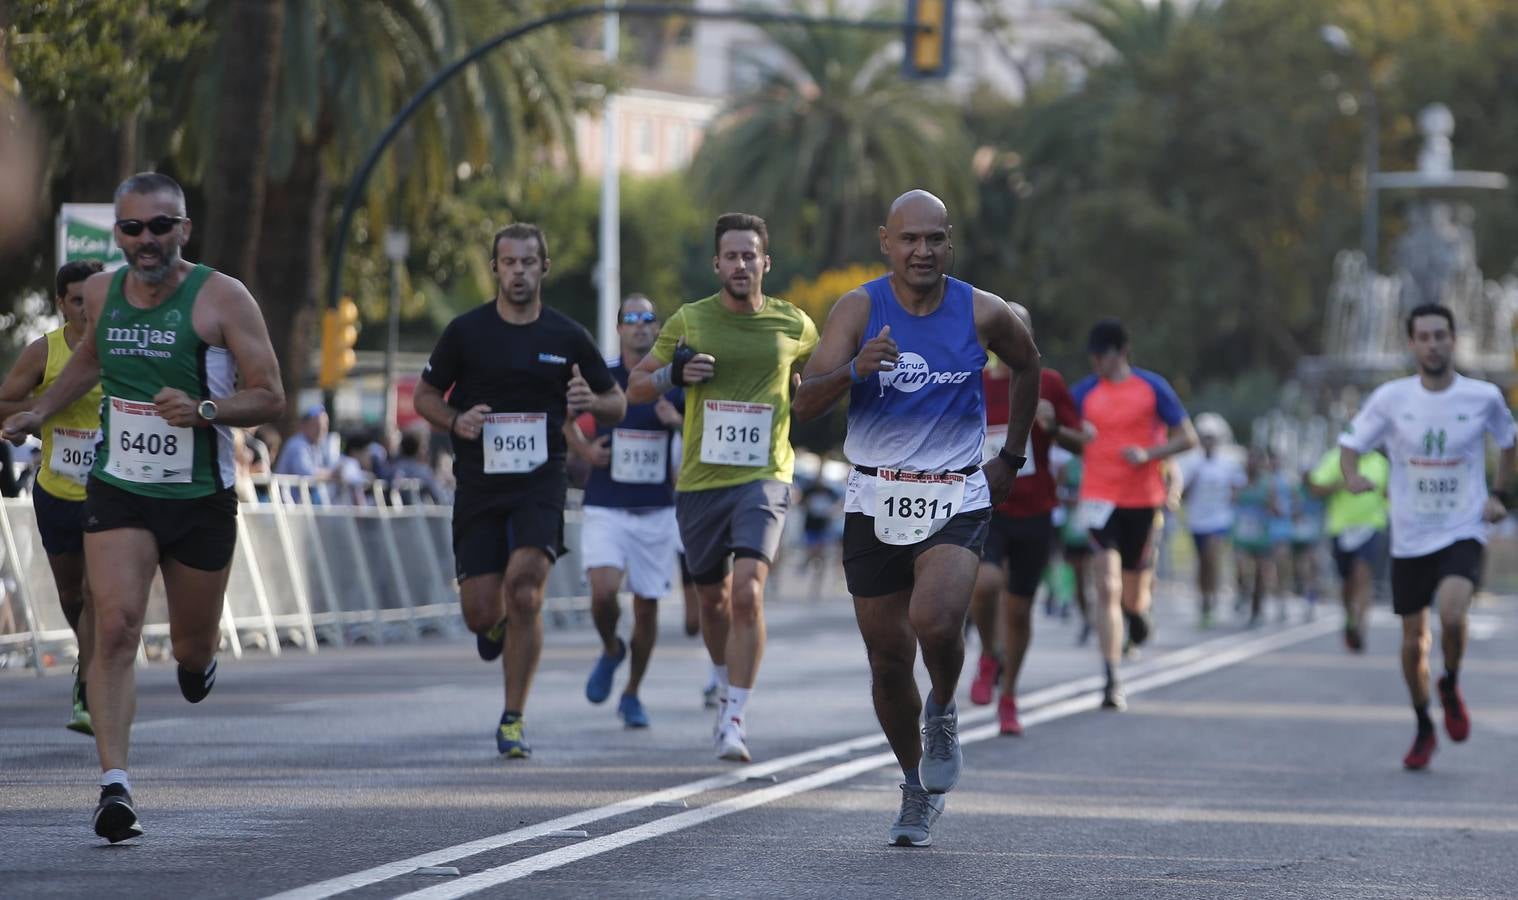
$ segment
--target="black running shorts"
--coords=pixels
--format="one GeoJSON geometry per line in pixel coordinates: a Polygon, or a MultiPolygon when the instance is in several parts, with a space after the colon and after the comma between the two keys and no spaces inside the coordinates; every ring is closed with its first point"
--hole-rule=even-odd
{"type": "Polygon", "coordinates": [[[1104,527],[1090,531],[1093,542],[1103,550],[1118,550],[1123,571],[1141,571],[1149,569],[1154,563],[1155,549],[1152,537],[1157,526],[1158,512],[1155,507],[1119,508],[1114,509],[1104,527]]]}
{"type": "Polygon", "coordinates": [[[1415,614],[1431,606],[1440,583],[1446,577],[1461,577],[1470,580],[1473,586],[1480,586],[1484,557],[1484,545],[1475,539],[1462,539],[1426,556],[1392,559],[1391,574],[1394,613],[1402,616],[1415,614]]]}
{"type": "Polygon", "coordinates": [[[1024,598],[1034,597],[1048,562],[1054,537],[1054,529],[1051,514],[1022,517],[1011,517],[997,513],[992,516],[982,555],[982,562],[1000,568],[1005,566],[1008,593],[1024,598]]]}
{"type": "Polygon", "coordinates": [[[32,501],[40,538],[46,553],[51,556],[83,552],[83,513],[85,502],[67,500],[56,497],[40,485],[34,485],[32,492],[32,501]]]}
{"type": "Polygon", "coordinates": [[[222,571],[230,565],[236,547],[238,502],[234,491],[229,488],[201,497],[188,499],[147,497],[122,489],[97,478],[91,478],[87,484],[83,529],[88,534],[127,528],[148,530],[156,540],[161,558],[171,558],[191,568],[206,571],[222,571]]]}
{"type": "Polygon", "coordinates": [[[540,549],[552,563],[568,550],[564,543],[564,515],[567,485],[562,475],[549,477],[506,491],[477,489],[456,492],[452,528],[456,575],[459,581],[480,575],[504,573],[512,551],[525,546],[540,549]]]}
{"type": "Polygon", "coordinates": [[[933,547],[946,544],[964,547],[979,556],[984,546],[992,511],[989,507],[984,509],[961,513],[952,517],[940,531],[917,545],[901,546],[885,544],[875,536],[873,517],[857,512],[846,513],[842,557],[848,591],[855,597],[883,596],[912,588],[914,583],[914,565],[917,557],[933,547]]]}

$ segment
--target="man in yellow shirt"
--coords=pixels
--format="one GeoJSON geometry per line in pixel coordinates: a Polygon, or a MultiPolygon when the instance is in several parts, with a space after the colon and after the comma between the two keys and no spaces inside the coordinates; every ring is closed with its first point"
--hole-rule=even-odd
{"type": "Polygon", "coordinates": [[[1344,642],[1347,649],[1358,654],[1364,651],[1375,569],[1384,564],[1387,548],[1389,462],[1381,453],[1371,452],[1359,456],[1358,472],[1375,486],[1373,491],[1355,495],[1345,488],[1340,470],[1340,448],[1336,445],[1326,452],[1308,478],[1309,489],[1316,496],[1326,498],[1325,530],[1332,543],[1333,556],[1340,578],[1345,615],[1344,642]]]}
{"type": "MultiPolygon", "coordinates": [[[[94,734],[84,691],[93,649],[93,622],[84,562],[82,518],[87,478],[99,439],[101,388],[96,387],[43,423],[41,464],[32,494],[39,532],[53,574],[61,606],[79,645],[78,667],[73,692],[73,714],[67,728],[88,735],[94,734]]],[[[75,260],[62,266],[55,277],[57,310],[64,324],[28,345],[0,387],[0,419],[29,408],[30,400],[50,386],[86,335],[83,293],[84,280],[103,269],[98,261],[75,260]]]]}
{"type": "Polygon", "coordinates": [[[789,435],[795,368],[812,354],[818,339],[817,327],[801,309],[762,292],[763,275],[770,269],[767,226],[763,219],[743,212],[720,215],[716,223],[714,268],[722,289],[711,297],[686,304],[667,321],[653,349],[630,374],[628,403],[648,403],[677,386],[685,388],[682,464],[677,489],[676,510],[681,536],[701,601],[701,631],[717,672],[721,694],[715,739],[719,758],[749,762],[743,716],[764,649],[763,599],[765,584],[781,540],[795,461],[789,435]]]}

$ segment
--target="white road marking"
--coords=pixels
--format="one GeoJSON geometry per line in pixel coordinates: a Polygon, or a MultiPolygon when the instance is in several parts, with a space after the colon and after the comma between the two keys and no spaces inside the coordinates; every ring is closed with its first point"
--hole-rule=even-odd
{"type": "MultiPolygon", "coordinates": [[[[691,796],[741,785],[750,780],[885,745],[884,736],[877,733],[831,744],[584,811],[285,891],[266,900],[320,900],[414,872],[417,868],[436,866],[651,807],[668,807],[691,796]]],[[[842,763],[793,781],[789,781],[492,869],[432,889],[458,892],[420,892],[410,897],[456,897],[695,825],[845,779],[894,763],[894,755],[885,752],[842,763]]],[[[1124,687],[1129,694],[1151,690],[1255,656],[1331,633],[1342,627],[1338,616],[1324,615],[1316,621],[1267,635],[1250,633],[1222,637],[1180,649],[1128,668],[1124,687]]],[[[1103,680],[1100,675],[1071,680],[1022,696],[1023,724],[1033,725],[1097,708],[1103,680]]],[[[998,734],[994,707],[973,710],[960,716],[962,742],[985,740],[998,734]]]]}
{"type": "MultiPolygon", "coordinates": [[[[456,881],[402,895],[402,900],[443,900],[460,897],[627,846],[842,781],[896,763],[894,755],[888,751],[835,765],[792,781],[739,796],[469,875],[456,881]]],[[[1213,654],[1125,682],[1125,692],[1131,695],[1150,691],[1300,642],[1337,631],[1341,624],[1326,617],[1318,621],[1274,634],[1259,636],[1213,654]]],[[[1021,718],[1025,725],[1035,725],[1097,708],[1101,702],[1097,693],[1087,693],[1046,705],[1021,718]]],[[[999,725],[994,722],[961,733],[961,744],[985,741],[999,735],[999,725]]]]}

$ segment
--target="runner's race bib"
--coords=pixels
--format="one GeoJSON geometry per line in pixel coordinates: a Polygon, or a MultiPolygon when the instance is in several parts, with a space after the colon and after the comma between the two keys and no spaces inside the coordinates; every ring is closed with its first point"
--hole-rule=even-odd
{"type": "Polygon", "coordinates": [[[926,473],[879,469],[874,480],[875,507],[874,530],[876,537],[883,543],[900,546],[917,544],[937,533],[962,508],[966,477],[959,473],[926,473]]]}
{"type": "Polygon", "coordinates": [[[611,448],[612,453],[611,477],[614,482],[632,484],[659,484],[664,482],[668,469],[668,435],[664,432],[617,428],[613,430],[611,448]]]}
{"type": "Polygon", "coordinates": [[[1083,499],[1078,502],[1075,514],[1078,527],[1088,531],[1098,531],[1105,527],[1116,508],[1116,504],[1111,501],[1095,499],[1083,499]]]}
{"type": "MultiPolygon", "coordinates": [[[[1002,450],[1006,442],[1007,426],[987,426],[986,437],[983,449],[983,463],[989,462],[1002,450]]],[[[1030,432],[1029,438],[1024,451],[1025,463],[1015,476],[1017,478],[1029,477],[1034,475],[1038,472],[1030,432]]]]}
{"type": "Polygon", "coordinates": [[[1463,495],[1463,480],[1467,474],[1466,460],[1462,456],[1448,459],[1409,459],[1406,466],[1407,485],[1413,512],[1431,523],[1437,524],[1443,521],[1461,506],[1463,495]]]}
{"type": "Polygon", "coordinates": [[[768,465],[774,412],[773,405],[767,404],[714,400],[705,400],[700,461],[707,463],[738,466],[763,467],[768,465]]]}
{"type": "Polygon", "coordinates": [[[136,483],[184,484],[192,482],[194,445],[193,429],[189,427],[171,426],[160,416],[154,404],[130,401],[112,397],[108,408],[110,444],[106,471],[117,478],[136,483]]]}
{"type": "Polygon", "coordinates": [[[484,472],[488,474],[523,473],[533,471],[548,460],[547,429],[547,413],[492,413],[484,416],[483,436],[484,450],[484,472]]]}
{"type": "Polygon", "coordinates": [[[80,485],[84,485],[93,466],[100,433],[98,429],[82,429],[55,427],[51,429],[52,452],[48,464],[49,471],[80,485]]]}

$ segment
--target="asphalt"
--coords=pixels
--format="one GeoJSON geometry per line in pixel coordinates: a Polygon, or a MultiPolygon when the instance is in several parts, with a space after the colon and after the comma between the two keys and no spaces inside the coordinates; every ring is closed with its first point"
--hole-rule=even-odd
{"type": "Polygon", "coordinates": [[[1518,730],[1518,598],[1486,596],[1476,610],[1464,687],[1475,725],[1467,744],[1443,742],[1428,772],[1401,770],[1413,726],[1397,666],[1397,624],[1380,609],[1366,656],[1347,655],[1326,607],[1314,625],[1294,606],[1290,622],[1247,631],[1232,622],[1198,633],[1188,592],[1172,584],[1160,592],[1156,640],[1128,669],[1132,708],[1122,715],[1091,710],[1095,649],[1075,647],[1075,624],[1040,615],[1023,689],[1028,730],[1021,739],[986,735],[988,714],[961,698],[967,768],[927,849],[887,848],[884,835],[896,812],[900,772],[881,759],[862,648],[849,607],[832,584],[821,603],[783,597],[770,604],[770,643],[748,720],[755,765],[746,771],[712,757],[709,713],[699,705],[706,664],[698,642],[679,633],[678,606],[669,604],[644,694],[654,727],[630,732],[614,718],[615,700],[594,708],[582,696],[596,644],[585,624],[551,630],[526,722],[536,756],[526,763],[498,759],[490,736],[501,705],[500,669],[476,660],[471,641],[451,639],[224,660],[214,694],[198,707],[183,703],[169,665],[142,668],[131,777],[146,837],[108,847],[90,832],[97,766],[91,741],[66,731],[68,678],[0,674],[0,897],[265,897],[361,873],[345,897],[392,897],[423,890],[506,897],[992,897],[1510,897],[1518,894],[1518,778],[1511,773],[1518,730]],[[410,874],[423,862],[457,868],[458,876],[410,874]],[[543,823],[586,836],[535,834],[543,823]],[[430,853],[493,837],[473,850],[430,853]],[[858,737],[855,745],[788,759],[858,737]]]}

